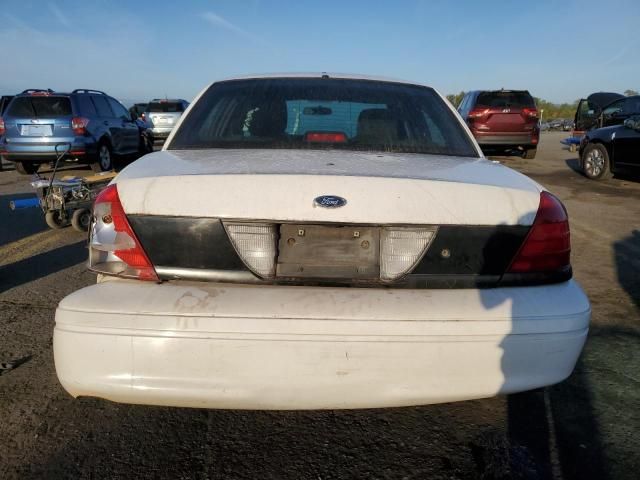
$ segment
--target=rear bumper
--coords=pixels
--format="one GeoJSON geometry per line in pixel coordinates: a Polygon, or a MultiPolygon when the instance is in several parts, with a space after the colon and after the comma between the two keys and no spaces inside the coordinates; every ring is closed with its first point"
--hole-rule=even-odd
{"type": "Polygon", "coordinates": [[[173,129],[173,125],[172,127],[155,127],[151,129],[152,133],[153,131],[154,139],[163,140],[167,138],[173,129]]]}
{"type": "Polygon", "coordinates": [[[62,158],[67,159],[81,159],[95,153],[96,149],[94,142],[86,142],[83,137],[72,137],[67,139],[61,139],[55,142],[21,142],[3,141],[0,145],[0,153],[6,160],[13,161],[40,163],[54,161],[58,155],[66,149],[66,144],[70,144],[70,148],[69,153],[62,158]],[[56,151],[56,145],[59,145],[57,152],[56,151]]]}
{"type": "Polygon", "coordinates": [[[545,386],[561,381],[570,374],[585,342],[590,315],[589,301],[575,281],[548,286],[475,290],[406,290],[232,285],[228,284],[153,284],[115,279],[83,289],[63,299],[56,313],[54,352],[57,374],[63,386],[72,396],[96,396],[119,402],[192,407],[253,409],[303,409],[384,407],[426,404],[487,397],[545,386]]]}
{"type": "Polygon", "coordinates": [[[474,135],[476,139],[481,146],[485,145],[488,146],[511,146],[515,147],[520,146],[524,147],[527,146],[536,146],[540,135],[536,133],[489,133],[473,131],[474,135]]]}

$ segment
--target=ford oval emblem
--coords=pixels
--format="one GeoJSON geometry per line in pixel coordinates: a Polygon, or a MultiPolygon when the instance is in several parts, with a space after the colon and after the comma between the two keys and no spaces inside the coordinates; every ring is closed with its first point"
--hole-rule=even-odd
{"type": "Polygon", "coordinates": [[[346,205],[347,200],[342,197],[333,195],[323,195],[315,198],[314,201],[314,205],[326,208],[337,208],[346,205]]]}

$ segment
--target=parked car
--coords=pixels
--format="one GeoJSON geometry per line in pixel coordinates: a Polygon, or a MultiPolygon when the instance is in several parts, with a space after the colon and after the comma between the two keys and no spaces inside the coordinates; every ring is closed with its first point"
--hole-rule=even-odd
{"type": "Polygon", "coordinates": [[[9,103],[14,97],[13,95],[7,95],[0,97],[0,116],[3,114],[7,107],[9,103]]]}
{"type": "Polygon", "coordinates": [[[550,129],[553,130],[562,130],[565,120],[563,119],[555,119],[551,121],[550,122],[550,129]]]}
{"type": "Polygon", "coordinates": [[[575,130],[580,133],[604,126],[602,122],[603,118],[602,115],[604,108],[615,102],[625,100],[624,95],[610,92],[598,92],[590,95],[585,99],[579,101],[574,120],[575,130]]]}
{"type": "Polygon", "coordinates": [[[586,133],[581,142],[579,151],[582,171],[588,178],[596,180],[606,179],[617,173],[630,173],[635,174],[640,173],[640,114],[626,118],[622,125],[615,125],[592,130],[586,133]]]}
{"type": "Polygon", "coordinates": [[[153,99],[147,106],[144,116],[153,125],[152,129],[155,139],[164,141],[168,137],[184,111],[185,111],[189,104],[187,101],[180,99],[153,99]]]}
{"type": "Polygon", "coordinates": [[[503,90],[493,91],[471,91],[465,95],[458,108],[459,113],[466,121],[476,139],[485,153],[517,154],[529,159],[535,158],[540,134],[538,112],[533,98],[527,90],[503,90]]]}
{"type": "Polygon", "coordinates": [[[89,241],[89,268],[99,274],[98,283],[69,295],[57,306],[54,351],[57,376],[72,396],[96,396],[120,402],[211,408],[268,409],[366,408],[424,404],[479,398],[531,389],[559,382],[571,373],[585,341],[590,315],[589,301],[571,275],[568,214],[560,201],[536,182],[504,166],[486,160],[467,127],[443,97],[427,86],[358,76],[309,74],[241,78],[213,83],[194,103],[165,147],[127,166],[96,199],[89,241]]]}
{"type": "Polygon", "coordinates": [[[0,121],[0,132],[3,136],[0,142],[0,153],[4,159],[15,162],[17,170],[23,174],[31,174],[37,171],[40,165],[55,160],[57,153],[69,149],[62,159],[89,164],[94,171],[112,170],[114,156],[139,155],[147,151],[138,125],[120,102],[101,91],[78,88],[70,93],[55,92],[51,90],[29,89],[16,96],[9,104],[0,121]]]}

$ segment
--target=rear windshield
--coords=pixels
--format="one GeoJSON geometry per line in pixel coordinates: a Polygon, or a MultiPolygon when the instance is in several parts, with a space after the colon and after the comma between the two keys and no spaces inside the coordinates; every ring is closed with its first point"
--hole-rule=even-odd
{"type": "Polygon", "coordinates": [[[335,79],[282,79],[241,80],[216,83],[210,87],[192,108],[174,137],[168,149],[249,148],[335,148],[349,150],[440,154],[478,157],[477,153],[468,135],[444,101],[431,88],[375,81],[335,79]]]}
{"type": "Polygon", "coordinates": [[[167,101],[165,102],[153,102],[149,103],[147,107],[147,111],[152,113],[155,112],[161,113],[176,112],[183,112],[184,108],[182,102],[175,102],[167,101]]]}
{"type": "Polygon", "coordinates": [[[490,107],[505,107],[528,108],[535,108],[535,103],[531,95],[525,91],[495,91],[491,92],[484,92],[480,93],[475,104],[490,107]]]}
{"type": "Polygon", "coordinates": [[[70,101],[68,97],[60,97],[52,96],[40,97],[35,96],[31,97],[16,97],[9,106],[6,112],[8,116],[19,117],[34,117],[51,118],[68,116],[72,115],[72,110],[70,101]]]}

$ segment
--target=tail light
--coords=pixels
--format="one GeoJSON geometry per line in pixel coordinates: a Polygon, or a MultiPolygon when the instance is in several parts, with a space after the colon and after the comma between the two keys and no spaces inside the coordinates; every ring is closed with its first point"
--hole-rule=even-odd
{"type": "Polygon", "coordinates": [[[523,116],[527,118],[538,118],[538,112],[536,108],[523,108],[522,111],[523,116]]]}
{"type": "Polygon", "coordinates": [[[93,212],[94,216],[90,231],[89,250],[89,268],[94,271],[100,273],[144,280],[159,281],[157,274],[130,225],[125,214],[118,195],[117,185],[113,184],[105,188],[97,197],[94,204],[93,212]]]}
{"type": "Polygon", "coordinates": [[[249,223],[245,224],[235,223],[225,223],[225,227],[232,243],[243,261],[252,272],[261,277],[274,277],[276,272],[277,238],[277,226],[273,224],[265,224],[249,223]]]}
{"type": "Polygon", "coordinates": [[[484,117],[489,111],[489,109],[487,108],[474,108],[468,113],[467,117],[470,119],[476,119],[484,117]]]}
{"type": "Polygon", "coordinates": [[[4,121],[2,117],[0,117],[0,136],[5,134],[5,125],[4,121]]]}
{"type": "Polygon", "coordinates": [[[74,134],[79,135],[84,135],[86,132],[86,128],[89,122],[88,118],[80,117],[73,117],[71,121],[71,127],[74,134]]]}
{"type": "Polygon", "coordinates": [[[570,233],[567,212],[561,201],[548,192],[543,191],[540,196],[540,204],[533,224],[523,244],[508,269],[509,273],[542,273],[562,271],[570,267],[570,233]]]}
{"type": "Polygon", "coordinates": [[[392,281],[397,279],[409,272],[412,268],[421,258],[435,236],[436,228],[383,228],[381,232],[380,243],[380,279],[386,281],[392,281]]]}
{"type": "Polygon", "coordinates": [[[307,132],[305,135],[305,141],[311,143],[343,143],[347,142],[347,138],[345,134],[341,132],[307,132]]]}

